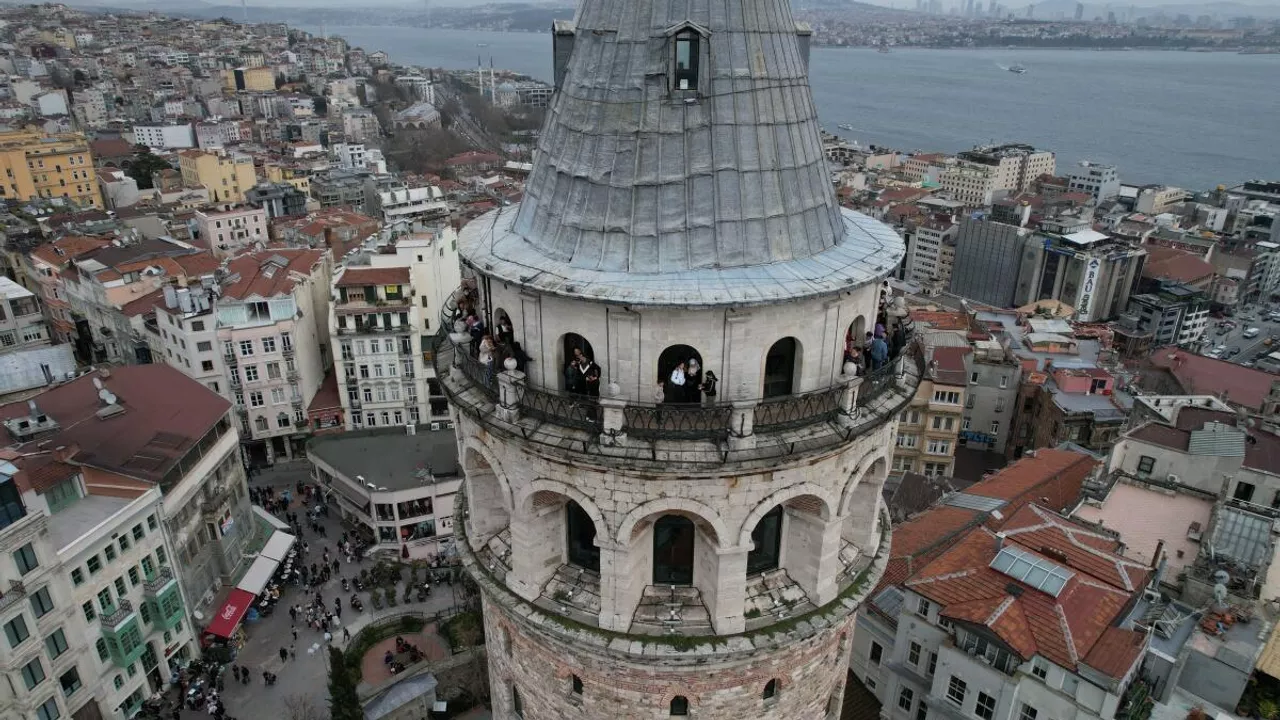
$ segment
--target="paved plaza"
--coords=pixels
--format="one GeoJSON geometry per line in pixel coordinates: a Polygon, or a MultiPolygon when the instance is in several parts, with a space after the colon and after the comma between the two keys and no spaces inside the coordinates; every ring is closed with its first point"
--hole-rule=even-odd
{"type": "MultiPolygon", "coordinates": [[[[290,586],[282,596],[278,610],[268,617],[245,623],[247,642],[235,661],[253,671],[248,685],[237,684],[227,672],[223,696],[228,717],[244,720],[295,720],[285,700],[294,695],[308,697],[325,718],[328,708],[328,653],[324,646],[323,634],[306,627],[300,618],[296,626],[292,627],[288,607],[307,602],[307,597],[302,588],[290,586]],[[265,669],[278,674],[277,684],[269,687],[264,684],[261,673],[265,669]],[[293,656],[282,664],[279,653],[281,648],[289,649],[293,656]],[[294,628],[297,632],[297,641],[292,640],[294,628]]],[[[342,597],[342,624],[353,636],[373,619],[415,610],[430,614],[447,609],[455,602],[449,585],[433,587],[432,595],[424,602],[401,603],[394,607],[373,611],[368,592],[359,593],[366,609],[362,614],[347,607],[351,593],[341,590],[341,577],[358,575],[361,568],[371,569],[377,562],[370,560],[349,564],[343,559],[339,574],[317,588],[330,607],[335,597],[342,597]]],[[[260,473],[249,479],[251,487],[295,488],[298,482],[309,482],[310,465],[296,461],[260,473]]],[[[300,541],[310,542],[310,553],[304,561],[319,563],[326,544],[332,552],[344,529],[332,511],[329,518],[322,518],[327,534],[319,537],[306,526],[300,541]]],[[[448,657],[447,644],[437,638],[434,645],[427,639],[416,637],[412,640],[433,659],[440,653],[448,657]]],[[[201,720],[211,717],[202,710],[183,710],[182,720],[201,720]]],[[[344,643],[340,627],[334,633],[334,643],[341,647],[344,643]]],[[[290,510],[301,514],[305,512],[296,498],[290,510]]],[[[470,717],[485,718],[487,714],[481,713],[470,717]]],[[[398,593],[403,594],[404,584],[402,580],[398,593]]]]}

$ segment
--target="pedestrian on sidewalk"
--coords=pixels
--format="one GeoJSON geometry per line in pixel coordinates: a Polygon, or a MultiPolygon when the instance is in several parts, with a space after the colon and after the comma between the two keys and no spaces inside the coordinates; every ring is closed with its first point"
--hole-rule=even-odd
{"type": "Polygon", "coordinates": [[[344,642],[349,640],[350,642],[351,636],[347,627],[343,627],[343,638],[344,642]]]}
{"type": "Polygon", "coordinates": [[[295,643],[296,643],[298,635],[296,628],[292,628],[292,636],[295,643]]]}
{"type": "Polygon", "coordinates": [[[296,622],[297,615],[297,611],[296,607],[290,607],[289,612],[291,619],[291,626],[297,623],[296,622]]]}
{"type": "Polygon", "coordinates": [[[281,647],[279,651],[280,659],[281,657],[282,662],[288,660],[288,651],[286,647],[281,647]]]}

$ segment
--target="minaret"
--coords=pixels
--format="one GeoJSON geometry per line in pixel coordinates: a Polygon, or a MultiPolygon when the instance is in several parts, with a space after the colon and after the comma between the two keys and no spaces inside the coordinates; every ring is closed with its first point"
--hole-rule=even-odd
{"type": "Polygon", "coordinates": [[[548,112],[522,202],[474,219],[459,235],[465,282],[448,306],[434,359],[453,414],[466,483],[454,522],[459,554],[482,590],[494,717],[533,720],[669,717],[810,720],[839,717],[855,611],[883,574],[890,532],[880,492],[892,457],[897,414],[914,396],[924,369],[912,339],[883,312],[882,284],[904,256],[904,245],[893,229],[837,204],[807,78],[807,29],[797,27],[787,0],[581,0],[572,32],[557,24],[566,73],[548,112]],[[852,361],[877,325],[886,325],[891,350],[861,367],[852,361]]]}

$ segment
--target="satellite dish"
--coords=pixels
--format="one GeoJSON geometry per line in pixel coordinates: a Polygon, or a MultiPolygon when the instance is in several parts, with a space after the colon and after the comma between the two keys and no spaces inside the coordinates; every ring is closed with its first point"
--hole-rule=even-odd
{"type": "Polygon", "coordinates": [[[1213,591],[1215,602],[1220,606],[1226,604],[1228,593],[1227,587],[1223,584],[1219,583],[1214,585],[1213,591]]]}
{"type": "Polygon", "coordinates": [[[1227,571],[1220,569],[1215,571],[1213,577],[1216,584],[1226,585],[1230,580],[1230,576],[1227,571]]]}
{"type": "Polygon", "coordinates": [[[116,395],[106,388],[101,388],[98,393],[98,396],[104,405],[115,405],[118,399],[116,395]]]}

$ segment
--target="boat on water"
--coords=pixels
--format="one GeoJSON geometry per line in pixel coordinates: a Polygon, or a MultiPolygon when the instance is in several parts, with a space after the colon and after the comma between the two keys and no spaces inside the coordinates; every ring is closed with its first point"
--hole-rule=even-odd
{"type": "Polygon", "coordinates": [[[1023,74],[1027,72],[1027,70],[1024,66],[1018,65],[1013,65],[1006,69],[1010,72],[1018,74],[1023,74]]]}
{"type": "Polygon", "coordinates": [[[838,129],[846,131],[853,131],[854,127],[851,125],[846,123],[842,123],[837,125],[838,129]]]}

